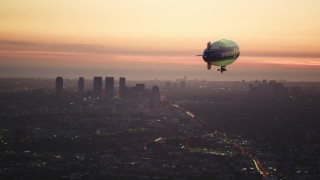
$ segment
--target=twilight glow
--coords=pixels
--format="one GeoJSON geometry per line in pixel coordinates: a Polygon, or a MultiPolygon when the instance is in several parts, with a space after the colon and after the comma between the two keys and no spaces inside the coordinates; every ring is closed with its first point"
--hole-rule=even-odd
{"type": "Polygon", "coordinates": [[[44,0],[21,1],[17,0],[2,0],[0,4],[0,77],[53,77],[60,76],[71,77],[100,75],[125,76],[130,79],[174,79],[183,77],[213,80],[234,80],[267,78],[306,81],[320,81],[320,1],[316,0],[305,1],[301,0],[261,1],[252,0],[236,1],[229,0],[223,1],[201,0],[195,1],[176,1],[164,0],[160,1],[140,0],[107,1],[95,0],[88,1],[82,0],[44,0]],[[229,67],[227,72],[222,75],[217,73],[214,68],[210,71],[206,70],[206,66],[201,57],[194,56],[203,51],[208,41],[215,41],[223,38],[234,40],[240,47],[241,54],[237,61],[229,67]]]}

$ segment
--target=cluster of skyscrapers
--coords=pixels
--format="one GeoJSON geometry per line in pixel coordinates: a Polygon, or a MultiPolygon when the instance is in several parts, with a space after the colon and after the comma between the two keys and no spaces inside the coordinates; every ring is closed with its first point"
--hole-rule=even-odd
{"type": "MultiPolygon", "coordinates": [[[[103,97],[110,98],[114,96],[114,77],[105,77],[105,87],[103,92],[103,78],[98,76],[95,76],[93,79],[93,91],[92,93],[93,97],[99,98],[103,97]]],[[[120,82],[119,87],[119,96],[122,97],[123,97],[126,90],[125,79],[124,77],[121,77],[119,81],[120,82]]],[[[63,78],[61,77],[57,77],[56,80],[56,92],[57,94],[61,94],[63,90],[63,78]]],[[[84,92],[84,79],[83,77],[79,77],[78,84],[78,92],[81,94],[85,93],[84,92]]]]}
{"type": "MultiPolygon", "coordinates": [[[[149,89],[149,91],[145,89],[145,84],[136,84],[136,86],[129,88],[126,85],[126,80],[124,77],[120,77],[119,80],[119,89],[118,94],[119,98],[125,98],[129,97],[134,98],[145,98],[150,97],[152,105],[152,106],[156,106],[159,104],[160,100],[160,91],[158,86],[153,86],[152,90],[150,91],[149,89]]],[[[114,77],[105,77],[105,87],[103,91],[103,77],[97,76],[96,75],[93,79],[93,84],[92,97],[97,98],[103,98],[110,99],[114,97],[115,95],[114,90],[115,86],[115,82],[114,77]]],[[[57,77],[56,80],[56,94],[60,96],[63,91],[63,78],[61,77],[57,77]]],[[[84,79],[83,77],[79,77],[78,84],[78,93],[80,94],[84,94],[85,88],[84,79]]]]}

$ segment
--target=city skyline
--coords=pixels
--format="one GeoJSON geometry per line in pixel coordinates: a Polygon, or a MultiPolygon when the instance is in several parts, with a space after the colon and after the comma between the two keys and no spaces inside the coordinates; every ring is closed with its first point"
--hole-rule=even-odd
{"type": "Polygon", "coordinates": [[[218,1],[208,0],[186,1],[116,0],[31,0],[27,1],[11,0],[1,0],[0,5],[0,173],[1,179],[295,179],[320,179],[320,10],[320,0],[291,0],[269,1],[245,0],[241,1],[231,0],[218,1]]]}
{"type": "Polygon", "coordinates": [[[318,42],[320,38],[319,13],[320,1],[295,1],[267,2],[248,1],[238,2],[234,1],[214,2],[205,0],[194,2],[186,2],[182,4],[178,2],[164,1],[159,2],[138,0],[121,2],[85,1],[35,1],[30,2],[10,1],[0,1],[0,48],[0,77],[33,77],[54,78],[61,75],[66,78],[91,77],[96,75],[103,76],[127,77],[131,79],[151,80],[156,78],[171,80],[187,76],[191,79],[204,79],[218,81],[224,81],[265,79],[285,79],[289,81],[319,81],[320,69],[320,46],[318,42]],[[201,57],[194,56],[202,53],[208,41],[212,42],[220,39],[231,39],[238,43],[240,48],[240,56],[224,75],[218,74],[215,67],[209,72],[201,57]]]}

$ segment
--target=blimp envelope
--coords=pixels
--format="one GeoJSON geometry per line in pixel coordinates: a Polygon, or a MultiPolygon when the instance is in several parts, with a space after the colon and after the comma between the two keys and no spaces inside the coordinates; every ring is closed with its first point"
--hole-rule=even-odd
{"type": "Polygon", "coordinates": [[[232,63],[238,58],[240,54],[240,50],[239,47],[234,41],[230,40],[222,39],[211,44],[210,41],[207,45],[207,47],[204,51],[203,56],[204,61],[212,65],[219,66],[223,67],[232,63]]]}

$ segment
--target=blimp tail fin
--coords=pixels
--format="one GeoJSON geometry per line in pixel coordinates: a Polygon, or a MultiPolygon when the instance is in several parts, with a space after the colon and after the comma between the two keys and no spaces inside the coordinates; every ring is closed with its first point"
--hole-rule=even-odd
{"type": "Polygon", "coordinates": [[[210,70],[211,69],[211,65],[208,61],[207,65],[207,69],[210,70]]]}
{"type": "Polygon", "coordinates": [[[211,42],[209,41],[207,44],[207,49],[209,50],[212,46],[211,42]]]}

